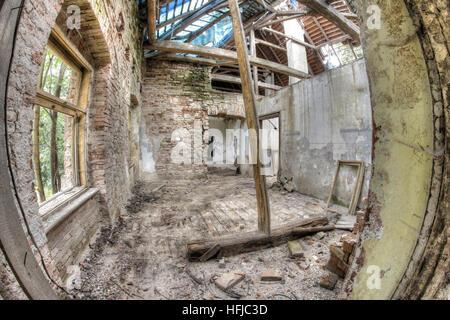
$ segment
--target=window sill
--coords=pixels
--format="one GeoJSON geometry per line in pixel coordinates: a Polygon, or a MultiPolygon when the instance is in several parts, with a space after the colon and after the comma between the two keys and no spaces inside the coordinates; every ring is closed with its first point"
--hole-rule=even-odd
{"type": "Polygon", "coordinates": [[[45,203],[45,207],[42,205],[39,211],[43,218],[43,222],[45,233],[48,234],[52,230],[58,226],[63,222],[82,206],[96,195],[100,191],[95,188],[79,187],[71,190],[74,194],[74,195],[65,200],[61,201],[61,198],[67,197],[67,193],[63,193],[51,199],[45,203]],[[50,208],[56,208],[57,209],[47,209],[50,208]]]}

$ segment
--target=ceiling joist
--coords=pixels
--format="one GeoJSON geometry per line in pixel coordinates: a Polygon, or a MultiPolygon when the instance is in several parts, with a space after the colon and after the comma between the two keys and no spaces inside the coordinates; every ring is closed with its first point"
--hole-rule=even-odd
{"type": "MultiPolygon", "coordinates": [[[[234,62],[238,62],[237,52],[219,48],[217,48],[202,46],[179,42],[163,40],[156,40],[150,44],[145,46],[145,49],[152,50],[159,50],[174,53],[183,53],[228,60],[234,62]]],[[[310,75],[300,71],[281,64],[270,61],[252,56],[249,58],[252,65],[293,77],[302,79],[311,77],[310,75]]]]}
{"type": "Polygon", "coordinates": [[[355,41],[360,41],[360,29],[354,23],[349,20],[341,13],[333,7],[322,0],[300,0],[300,2],[307,6],[311,9],[315,11],[334,24],[344,32],[351,36],[355,41]]]}

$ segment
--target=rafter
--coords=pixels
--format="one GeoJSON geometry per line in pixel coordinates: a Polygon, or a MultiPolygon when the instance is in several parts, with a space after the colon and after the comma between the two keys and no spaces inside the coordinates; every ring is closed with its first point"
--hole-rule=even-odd
{"type": "Polygon", "coordinates": [[[215,0],[203,6],[195,11],[188,17],[171,29],[169,30],[159,37],[159,39],[165,40],[174,36],[183,31],[187,27],[196,21],[209,13],[216,11],[226,1],[222,0],[215,0]]]}
{"type": "MultiPolygon", "coordinates": [[[[188,40],[185,42],[190,42],[192,41],[205,32],[215,25],[219,22],[226,18],[230,16],[230,14],[229,12],[222,15],[222,16],[212,21],[208,24],[195,32],[189,36],[188,40]]],[[[242,7],[246,5],[249,1],[250,0],[245,0],[238,6],[241,7],[242,7]]],[[[219,7],[217,10],[220,9],[219,7]]]]}
{"type": "Polygon", "coordinates": [[[359,41],[360,39],[360,29],[354,23],[349,20],[341,13],[333,7],[322,0],[300,0],[300,2],[312,9],[334,24],[339,28],[345,33],[351,36],[354,40],[359,41]]]}
{"type": "Polygon", "coordinates": [[[312,49],[317,49],[316,46],[313,45],[297,39],[293,37],[289,36],[285,34],[272,29],[266,28],[262,28],[262,30],[268,32],[278,35],[287,39],[291,40],[296,43],[312,49]]]}
{"type": "MultiPolygon", "coordinates": [[[[238,62],[237,52],[219,48],[208,47],[172,41],[156,40],[152,43],[145,46],[145,49],[152,50],[160,50],[175,53],[185,53],[228,60],[232,62],[238,62]]],[[[255,57],[249,57],[251,64],[263,68],[301,79],[310,77],[310,75],[301,71],[291,68],[281,64],[255,57]]]]}
{"type": "MultiPolygon", "coordinates": [[[[217,81],[228,82],[228,83],[241,84],[241,80],[240,77],[231,76],[227,75],[215,74],[211,74],[211,80],[217,81]]],[[[278,86],[267,83],[266,82],[258,81],[258,85],[260,88],[278,91],[282,89],[283,87],[278,86]]]]}

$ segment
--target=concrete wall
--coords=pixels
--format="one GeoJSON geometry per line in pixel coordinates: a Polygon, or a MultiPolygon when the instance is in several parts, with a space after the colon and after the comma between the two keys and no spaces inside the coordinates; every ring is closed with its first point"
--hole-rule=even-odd
{"type": "Polygon", "coordinates": [[[385,299],[398,298],[415,299],[420,298],[431,299],[435,297],[438,289],[447,283],[449,242],[448,237],[449,224],[448,159],[449,148],[445,148],[448,131],[448,93],[449,84],[448,23],[444,22],[448,14],[448,2],[439,0],[421,1],[376,0],[371,3],[361,0],[355,2],[361,17],[361,36],[367,61],[367,68],[371,86],[371,98],[373,102],[374,138],[373,176],[369,194],[369,205],[366,214],[366,224],[344,287],[345,292],[353,299],[385,299]],[[368,5],[379,5],[382,22],[379,29],[367,27],[372,17],[368,5]]]}
{"type": "MultiPolygon", "coordinates": [[[[322,199],[326,199],[329,193],[337,161],[342,160],[361,160],[365,162],[367,168],[363,191],[363,197],[367,196],[371,166],[372,134],[372,121],[369,86],[364,60],[358,60],[352,64],[330,71],[310,79],[299,82],[271,96],[263,98],[257,102],[257,111],[259,116],[280,112],[281,130],[281,177],[292,178],[297,191],[322,199]]],[[[336,192],[337,200],[348,206],[356,181],[356,169],[344,168],[339,175],[336,192]]]]}

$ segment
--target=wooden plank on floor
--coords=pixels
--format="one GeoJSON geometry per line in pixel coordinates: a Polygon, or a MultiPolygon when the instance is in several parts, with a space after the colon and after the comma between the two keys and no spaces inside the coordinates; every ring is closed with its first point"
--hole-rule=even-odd
{"type": "Polygon", "coordinates": [[[224,256],[228,256],[253,251],[278,245],[284,242],[297,239],[304,236],[322,231],[330,231],[335,229],[335,225],[328,225],[328,218],[324,216],[310,219],[305,219],[287,224],[273,229],[270,235],[265,234],[261,232],[253,232],[231,235],[222,238],[218,238],[213,240],[203,239],[192,241],[187,244],[188,257],[190,261],[196,261],[208,251],[209,249],[217,244],[221,246],[219,257],[224,256]]]}

